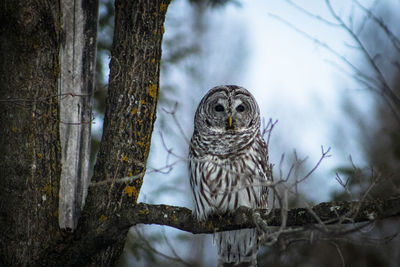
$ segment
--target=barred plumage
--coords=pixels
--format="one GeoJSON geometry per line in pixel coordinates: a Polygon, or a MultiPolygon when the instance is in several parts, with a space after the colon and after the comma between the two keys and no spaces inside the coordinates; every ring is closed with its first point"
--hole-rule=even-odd
{"type": "MultiPolygon", "coordinates": [[[[194,123],[194,131],[191,141],[189,152],[189,159],[190,181],[195,203],[194,215],[200,220],[204,220],[209,215],[217,212],[221,213],[233,211],[242,205],[253,208],[266,208],[268,191],[264,181],[271,179],[271,170],[269,169],[267,147],[260,133],[260,116],[258,106],[254,98],[247,90],[242,87],[230,85],[213,87],[202,99],[196,112],[194,123]]],[[[258,238],[256,229],[245,229],[241,230],[217,233],[216,238],[218,247],[219,265],[228,264],[246,266],[255,266],[258,248],[258,238]]]]}

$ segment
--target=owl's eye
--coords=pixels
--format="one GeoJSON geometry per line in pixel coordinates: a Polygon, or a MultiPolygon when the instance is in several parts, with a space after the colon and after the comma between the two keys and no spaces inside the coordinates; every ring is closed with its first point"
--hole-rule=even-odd
{"type": "Polygon", "coordinates": [[[242,112],[246,109],[245,108],[244,106],[240,104],[240,106],[239,104],[236,108],[236,111],[241,112],[242,112]]]}
{"type": "Polygon", "coordinates": [[[214,108],[216,112],[223,112],[224,111],[224,107],[220,104],[219,104],[214,107],[214,108]]]}

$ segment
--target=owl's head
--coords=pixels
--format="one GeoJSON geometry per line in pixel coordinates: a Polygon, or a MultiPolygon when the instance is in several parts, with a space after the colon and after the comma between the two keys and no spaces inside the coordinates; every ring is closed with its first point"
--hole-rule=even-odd
{"type": "Polygon", "coordinates": [[[224,85],[212,88],[202,99],[197,109],[194,122],[195,130],[202,132],[222,133],[227,132],[236,133],[252,131],[253,132],[258,131],[260,127],[260,115],[259,108],[254,98],[249,91],[242,87],[233,85],[224,85]]]}

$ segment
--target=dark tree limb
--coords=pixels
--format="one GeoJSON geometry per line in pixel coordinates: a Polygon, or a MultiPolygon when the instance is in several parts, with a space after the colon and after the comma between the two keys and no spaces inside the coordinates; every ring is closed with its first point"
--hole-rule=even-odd
{"type": "MultiPolygon", "coordinates": [[[[258,212],[263,220],[270,226],[282,226],[282,209],[274,209],[267,215],[266,210],[257,210],[241,207],[233,214],[226,214],[216,215],[205,221],[198,222],[192,215],[192,210],[182,207],[141,203],[136,204],[132,203],[124,213],[117,213],[108,217],[95,229],[89,229],[78,226],[77,231],[72,235],[67,234],[56,243],[52,245],[50,250],[46,250],[46,257],[42,257],[32,266],[63,266],[67,265],[74,266],[79,266],[87,264],[96,252],[113,245],[121,232],[126,232],[130,227],[141,224],[155,224],[168,226],[195,234],[207,234],[222,231],[256,227],[253,220],[253,212],[258,212]],[[43,259],[49,260],[44,263],[43,259]]],[[[391,199],[360,202],[356,201],[350,202],[327,202],[321,203],[311,208],[298,208],[290,209],[287,213],[287,227],[305,227],[318,225],[317,217],[326,225],[334,225],[367,222],[400,216],[400,195],[391,199]]]]}
{"type": "MultiPolygon", "coordinates": [[[[128,227],[139,224],[156,224],[170,226],[178,229],[196,234],[218,232],[216,231],[232,230],[255,227],[252,217],[253,211],[252,209],[241,207],[233,214],[217,215],[206,221],[198,222],[192,215],[192,211],[186,208],[166,205],[155,205],[140,203],[133,207],[130,211],[121,218],[118,219],[121,223],[120,227],[128,227]]],[[[312,207],[313,214],[306,208],[298,208],[290,209],[287,214],[287,226],[305,226],[319,223],[314,216],[316,215],[325,225],[340,224],[347,224],[372,221],[398,216],[400,216],[400,196],[385,200],[377,200],[365,202],[325,202],[312,207]]],[[[280,226],[282,222],[281,209],[274,209],[267,215],[265,210],[256,210],[267,223],[270,226],[280,226]]]]}

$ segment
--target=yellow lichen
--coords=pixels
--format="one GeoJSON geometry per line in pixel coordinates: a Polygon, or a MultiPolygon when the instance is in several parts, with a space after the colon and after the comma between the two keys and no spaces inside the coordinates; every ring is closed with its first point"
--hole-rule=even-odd
{"type": "Polygon", "coordinates": [[[128,176],[131,176],[129,177],[133,176],[133,174],[132,170],[129,170],[128,176]]]}
{"type": "Polygon", "coordinates": [[[102,214],[99,219],[100,221],[105,222],[107,220],[107,216],[106,216],[102,214]]]}
{"type": "Polygon", "coordinates": [[[139,213],[143,215],[145,215],[149,214],[149,210],[147,209],[143,209],[145,210],[140,210],[139,213]]]}
{"type": "Polygon", "coordinates": [[[17,128],[16,127],[12,127],[11,130],[12,132],[16,133],[17,132],[17,128]]]}
{"type": "Polygon", "coordinates": [[[167,9],[167,4],[165,3],[161,3],[160,6],[160,11],[165,12],[167,9]]]}
{"type": "Polygon", "coordinates": [[[145,104],[145,100],[141,99],[143,100],[140,100],[140,104],[143,104],[141,105],[145,104]]]}
{"type": "Polygon", "coordinates": [[[37,153],[37,157],[40,158],[44,157],[43,156],[41,153],[37,153]]]}
{"type": "Polygon", "coordinates": [[[151,62],[154,64],[156,61],[156,59],[154,57],[151,62]]]}
{"type": "Polygon", "coordinates": [[[130,197],[134,196],[136,199],[137,192],[136,187],[127,185],[124,189],[124,193],[128,195],[130,197]]]}
{"type": "Polygon", "coordinates": [[[142,147],[145,147],[150,144],[149,139],[147,136],[142,137],[140,139],[142,140],[138,141],[137,140],[137,144],[142,147]]]}
{"type": "Polygon", "coordinates": [[[128,162],[129,158],[128,160],[128,156],[124,155],[122,158],[122,161],[128,162]]]}
{"type": "Polygon", "coordinates": [[[157,85],[155,84],[151,84],[153,85],[150,85],[148,89],[149,91],[149,95],[153,98],[157,97],[156,96],[157,90],[157,85]]]}
{"type": "Polygon", "coordinates": [[[51,184],[48,184],[44,186],[41,190],[43,192],[47,195],[53,195],[59,192],[56,191],[58,191],[56,186],[52,186],[51,184]]]}
{"type": "Polygon", "coordinates": [[[177,218],[175,214],[172,214],[170,217],[172,221],[177,221],[177,218]]]}
{"type": "Polygon", "coordinates": [[[135,115],[137,113],[138,109],[137,108],[133,108],[131,112],[131,114],[135,115]]]}

